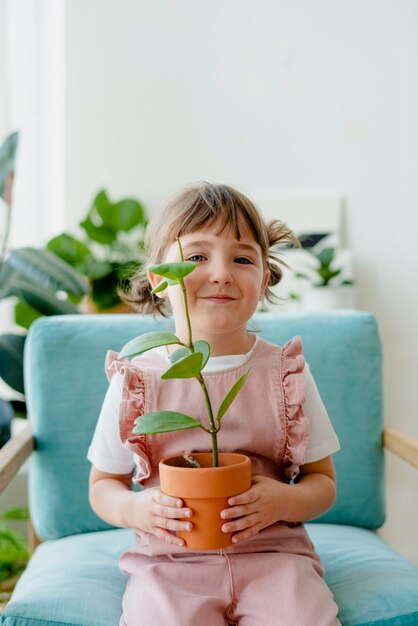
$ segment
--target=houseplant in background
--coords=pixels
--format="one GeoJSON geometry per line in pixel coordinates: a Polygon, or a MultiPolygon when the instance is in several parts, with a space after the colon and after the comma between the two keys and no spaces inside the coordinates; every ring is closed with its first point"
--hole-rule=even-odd
{"type": "Polygon", "coordinates": [[[305,287],[300,294],[300,299],[303,309],[312,310],[355,308],[355,295],[354,282],[351,275],[350,263],[351,259],[349,253],[334,246],[327,245],[326,238],[311,248],[303,248],[304,260],[297,259],[305,265],[303,271],[296,271],[295,277],[303,281],[305,287]]]}
{"type": "Polygon", "coordinates": [[[190,549],[216,549],[231,545],[231,533],[223,533],[221,529],[222,523],[220,512],[227,507],[228,497],[245,491],[251,487],[251,460],[243,454],[219,453],[217,435],[221,428],[222,419],[245,382],[250,369],[237,379],[223,399],[215,415],[202,373],[204,367],[210,355],[210,345],[205,341],[193,341],[191,324],[184,278],[195,269],[196,263],[184,261],[180,242],[178,240],[181,262],[156,265],[149,268],[152,273],[162,276],[162,280],[152,293],[157,293],[173,285],[179,285],[182,292],[188,331],[188,342],[183,344],[174,333],[159,331],[146,333],[132,340],[123,347],[119,357],[133,357],[160,346],[181,345],[170,357],[171,365],[162,375],[161,379],[177,379],[192,378],[196,379],[203,393],[208,416],[206,425],[188,415],[168,410],[158,411],[140,416],[135,422],[134,434],[158,434],[199,427],[206,432],[212,443],[212,452],[164,458],[159,465],[161,490],[168,495],[181,498],[193,511],[193,531],[185,533],[178,532],[190,549]]]}
{"type": "MultiPolygon", "coordinates": [[[[0,399],[0,415],[9,420],[15,415],[22,417],[26,415],[26,407],[24,402],[23,355],[25,340],[25,331],[36,318],[42,315],[54,315],[80,312],[76,303],[88,292],[88,284],[85,278],[73,268],[49,251],[26,247],[9,250],[8,245],[12,212],[12,197],[15,161],[19,138],[18,133],[12,133],[0,147],[0,194],[6,206],[6,216],[1,245],[0,268],[0,300],[16,298],[15,317],[16,324],[22,327],[22,333],[18,334],[13,332],[0,334],[0,377],[8,386],[19,394],[19,399],[8,401],[0,399]]],[[[3,432],[2,443],[6,442],[10,433],[3,432]]]]}
{"type": "Polygon", "coordinates": [[[89,295],[83,300],[82,311],[91,313],[104,312],[120,312],[131,311],[118,297],[118,288],[141,264],[143,256],[143,241],[147,220],[143,206],[136,199],[126,198],[112,203],[105,190],[100,190],[96,195],[85,218],[80,225],[84,232],[83,238],[79,239],[68,233],[62,233],[48,242],[47,249],[52,252],[87,277],[90,285],[89,295]]]}

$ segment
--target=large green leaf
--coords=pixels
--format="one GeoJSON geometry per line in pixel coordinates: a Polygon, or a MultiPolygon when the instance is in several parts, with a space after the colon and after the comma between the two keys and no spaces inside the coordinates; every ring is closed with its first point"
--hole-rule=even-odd
{"type": "Polygon", "coordinates": [[[104,211],[98,208],[99,215],[102,217],[104,225],[109,226],[118,232],[121,231],[128,231],[140,225],[145,225],[144,211],[141,206],[136,200],[128,198],[120,201],[115,204],[109,204],[104,211]]]}
{"type": "Polygon", "coordinates": [[[47,249],[54,253],[64,261],[74,267],[79,267],[87,256],[90,255],[90,250],[85,244],[71,235],[66,233],[63,233],[58,236],[50,240],[47,245],[47,249]]]}
{"type": "Polygon", "coordinates": [[[230,406],[244,384],[250,370],[250,367],[234,384],[226,395],[221,404],[218,410],[217,414],[217,418],[218,422],[219,422],[230,406]]]}
{"type": "Polygon", "coordinates": [[[185,261],[183,262],[167,263],[149,266],[149,271],[155,274],[163,276],[165,278],[173,280],[178,280],[186,276],[195,269],[197,264],[192,262],[185,261]]]}
{"type": "Polygon", "coordinates": [[[34,248],[26,247],[12,250],[8,258],[8,264],[23,276],[36,284],[43,286],[54,292],[59,291],[68,292],[80,296],[88,293],[88,284],[86,279],[72,267],[49,250],[39,250],[34,248]]]}
{"type": "Polygon", "coordinates": [[[4,187],[7,176],[11,171],[13,174],[16,155],[19,139],[19,132],[15,132],[8,136],[0,148],[0,197],[4,199],[4,187]]]}
{"type": "Polygon", "coordinates": [[[16,277],[1,291],[0,297],[7,297],[13,295],[21,299],[38,312],[45,315],[75,314],[79,313],[77,306],[68,300],[60,300],[52,293],[40,285],[31,284],[26,278],[16,277]]]}
{"type": "Polygon", "coordinates": [[[165,331],[152,331],[141,335],[128,342],[122,349],[122,350],[119,354],[119,358],[128,357],[130,358],[143,353],[153,348],[161,346],[181,343],[180,339],[173,333],[165,331]]]}
{"type": "Polygon", "coordinates": [[[23,355],[25,340],[25,336],[12,334],[4,334],[0,336],[0,377],[11,387],[20,393],[24,393],[23,366],[23,355]]]}
{"type": "Polygon", "coordinates": [[[195,352],[177,361],[167,370],[160,376],[163,379],[192,378],[198,376],[202,369],[203,356],[201,352],[195,352]]]}
{"type": "Polygon", "coordinates": [[[132,431],[137,434],[154,434],[163,433],[192,428],[201,427],[201,423],[191,417],[184,414],[171,411],[158,411],[143,415],[135,420],[135,426],[132,431]]]}

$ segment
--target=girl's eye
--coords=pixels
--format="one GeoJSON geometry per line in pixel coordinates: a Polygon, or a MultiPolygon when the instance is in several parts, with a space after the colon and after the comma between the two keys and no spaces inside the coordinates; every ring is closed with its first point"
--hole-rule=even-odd
{"type": "Polygon", "coordinates": [[[205,260],[205,258],[203,255],[199,254],[194,254],[196,255],[192,255],[186,259],[189,261],[194,262],[196,262],[197,263],[205,260]]]}
{"type": "Polygon", "coordinates": [[[240,264],[252,264],[253,262],[249,259],[245,257],[238,257],[234,259],[234,262],[240,264]]]}

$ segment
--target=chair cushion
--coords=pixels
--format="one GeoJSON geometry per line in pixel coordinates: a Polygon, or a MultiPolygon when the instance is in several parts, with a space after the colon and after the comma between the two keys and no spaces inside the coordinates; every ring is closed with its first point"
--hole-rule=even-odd
{"type": "MultiPolygon", "coordinates": [[[[135,541],[131,530],[119,529],[75,536],[46,542],[38,547],[16,588],[11,601],[6,607],[1,623],[5,626],[101,626],[114,626],[118,624],[121,611],[121,600],[127,579],[118,569],[118,556],[135,541]]],[[[326,579],[340,608],[339,618],[344,626],[403,626],[418,625],[418,570],[391,550],[374,532],[353,527],[323,524],[308,524],[307,529],[326,568],[326,579]]]]}
{"type": "Polygon", "coordinates": [[[1,624],[7,626],[80,626],[116,626],[119,622],[121,611],[121,600],[128,578],[118,569],[118,559],[121,553],[135,542],[132,530],[118,529],[114,530],[83,534],[45,542],[37,548],[16,587],[12,597],[1,618],[1,624]]]}
{"type": "Polygon", "coordinates": [[[334,595],[335,600],[339,607],[339,618],[343,626],[403,626],[418,625],[418,569],[396,553],[373,531],[343,525],[315,524],[307,524],[306,528],[326,569],[326,580],[334,595]]]}

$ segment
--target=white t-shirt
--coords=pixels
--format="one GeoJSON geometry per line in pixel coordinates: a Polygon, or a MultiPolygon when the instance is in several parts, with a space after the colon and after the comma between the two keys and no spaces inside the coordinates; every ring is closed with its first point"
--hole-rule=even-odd
{"type": "MultiPolygon", "coordinates": [[[[112,378],[103,403],[92,442],[89,448],[87,458],[98,470],[108,473],[121,474],[130,474],[134,468],[134,456],[132,452],[124,447],[120,439],[119,430],[119,408],[122,396],[123,374],[115,373],[112,378]]],[[[303,371],[305,387],[305,401],[303,405],[303,410],[309,422],[310,429],[309,440],[305,456],[305,463],[317,461],[334,453],[340,449],[339,442],[310,371],[309,365],[306,363],[303,371]]],[[[210,357],[203,371],[208,372],[221,371],[225,369],[242,365],[249,359],[258,341],[258,336],[252,348],[248,353],[241,355],[230,355],[210,357]]],[[[162,347],[154,349],[167,358],[169,364],[169,358],[166,349],[162,347]]]]}

